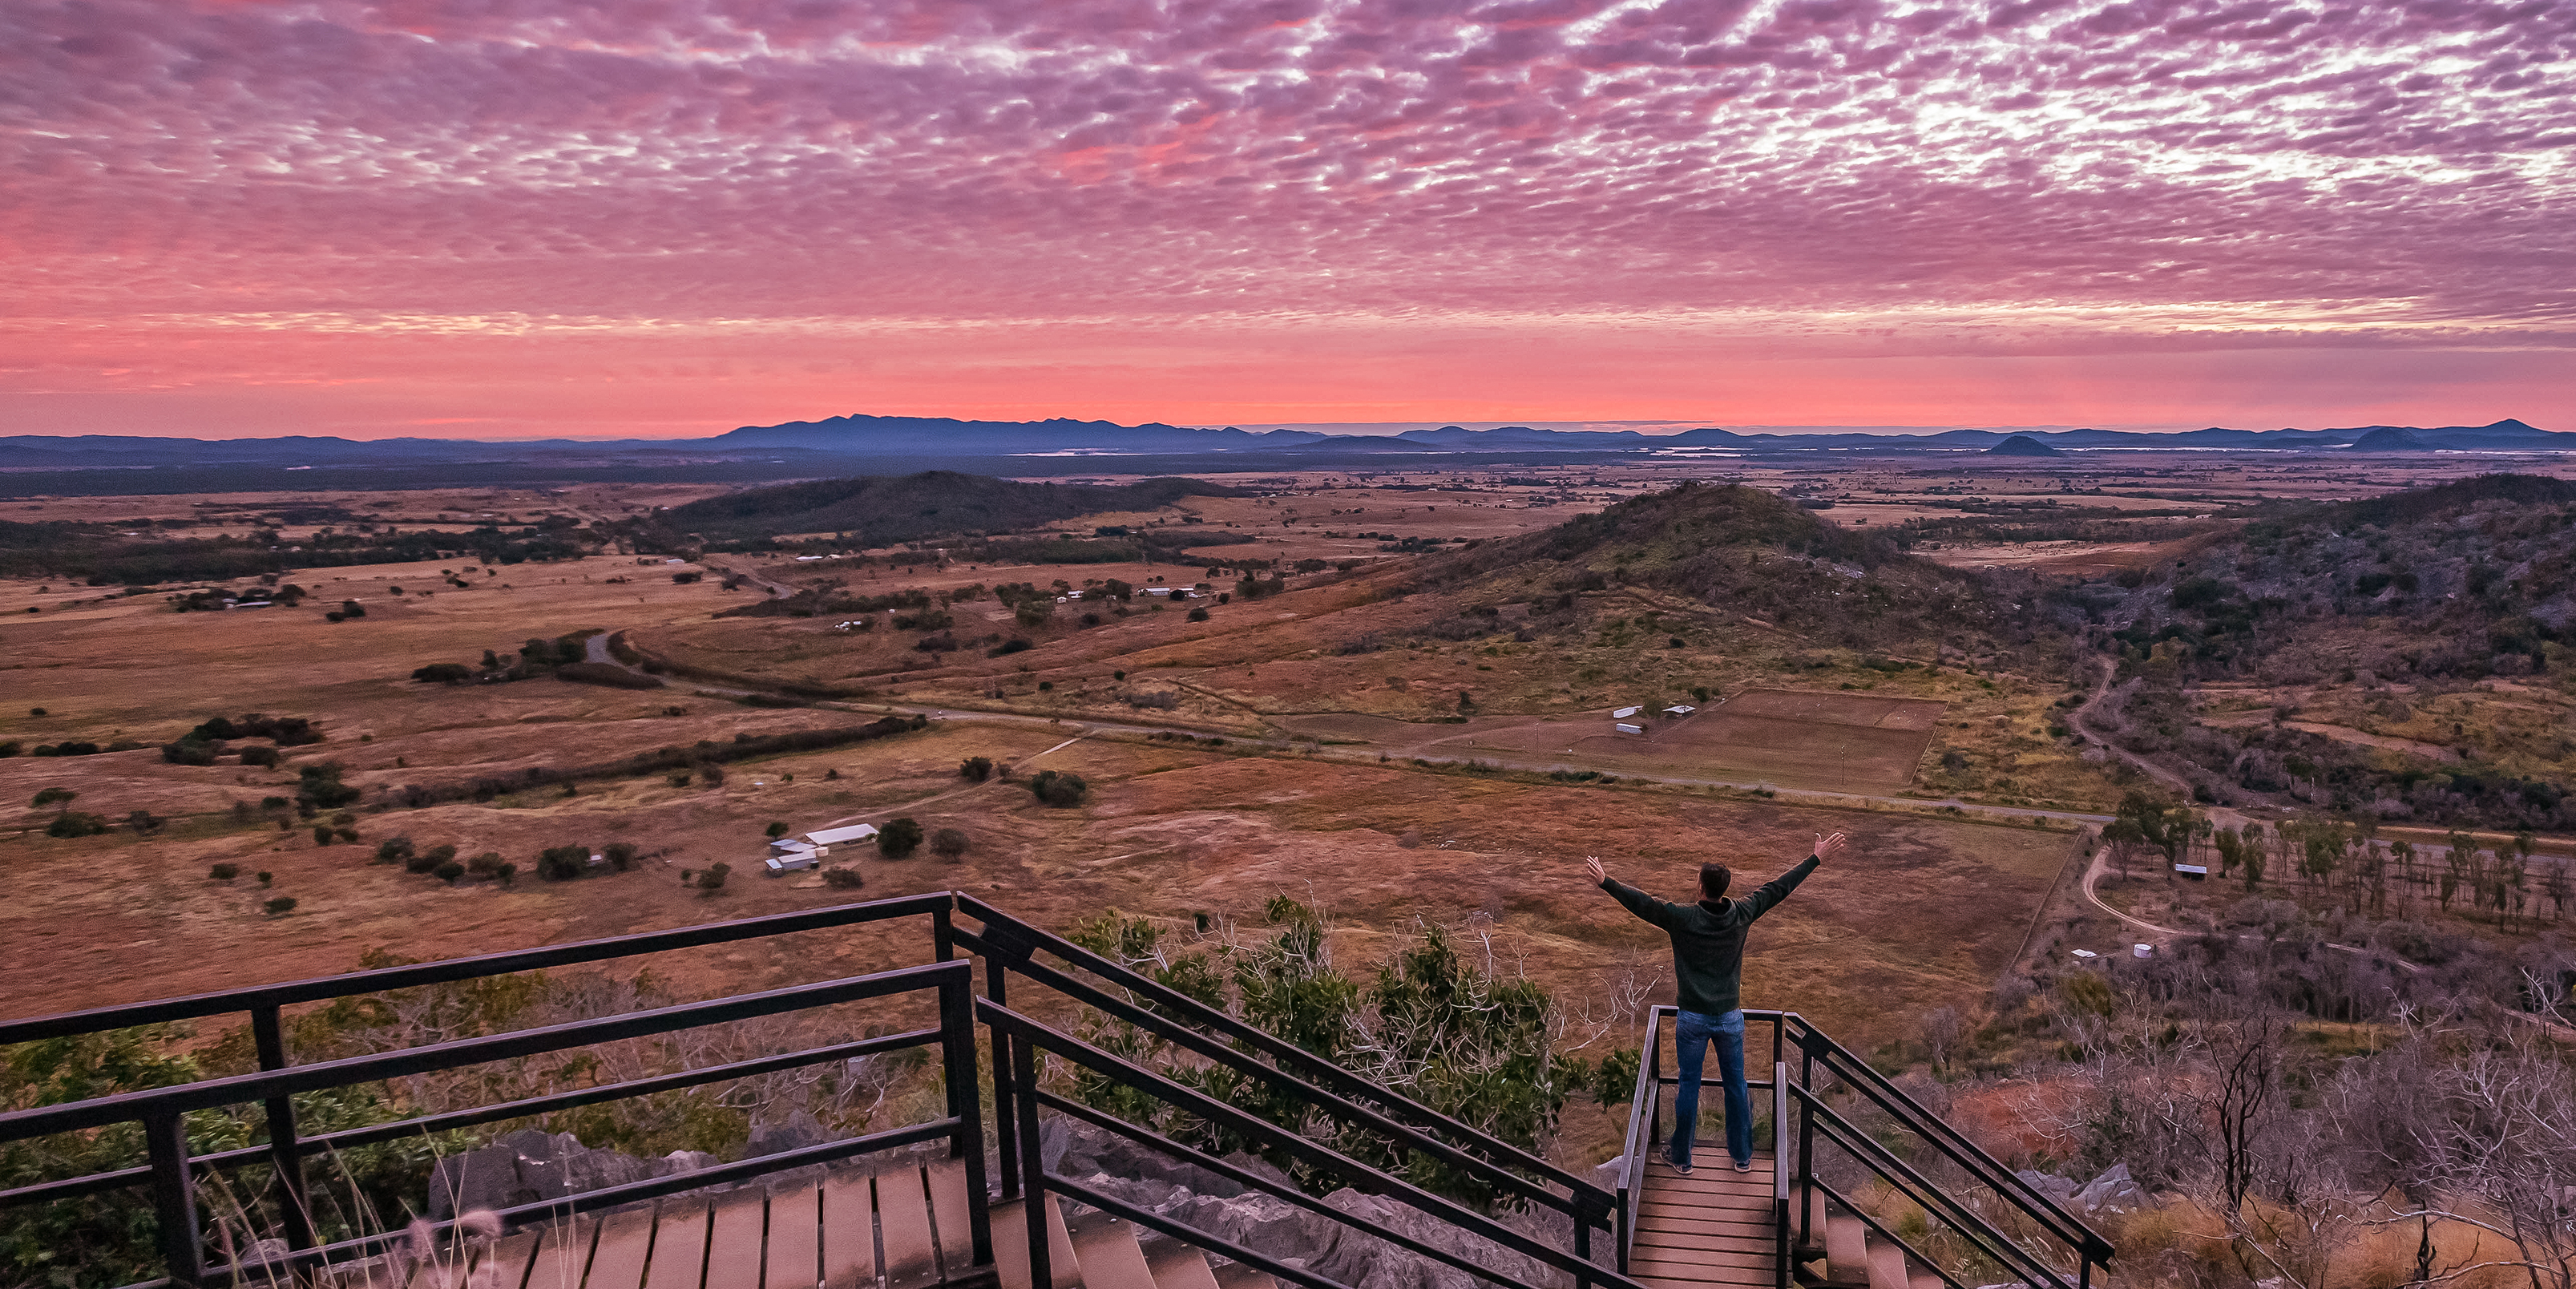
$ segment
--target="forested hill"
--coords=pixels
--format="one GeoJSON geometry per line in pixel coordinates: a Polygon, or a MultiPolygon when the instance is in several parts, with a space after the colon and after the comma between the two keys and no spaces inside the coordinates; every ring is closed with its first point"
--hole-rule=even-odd
{"type": "Polygon", "coordinates": [[[846,534],[851,545],[870,547],[949,536],[974,536],[1010,533],[1099,512],[1153,510],[1186,496],[1233,496],[1240,490],[1188,478],[1157,478],[1122,486],[1027,483],[945,470],[898,476],[858,476],[751,489],[658,512],[649,523],[668,534],[673,545],[693,533],[712,543],[734,543],[797,533],[846,534]]]}
{"type": "Polygon", "coordinates": [[[2390,819],[2547,829],[2576,827],[2576,752],[2555,694],[2567,693],[2576,640],[2576,484],[2539,476],[2491,475],[2349,503],[2313,506],[2249,524],[2232,539],[2110,587],[2081,588],[2119,653],[2122,678],[2135,681],[2117,717],[2131,750],[2167,757],[2216,799],[2279,793],[2390,819]],[[2272,719],[2217,727],[2190,718],[2196,694],[2280,694],[2272,719]],[[2327,737],[2346,726],[2380,743],[2327,737]]]}
{"type": "Polygon", "coordinates": [[[1666,589],[1801,635],[1814,645],[1874,649],[1923,658],[1977,656],[2030,643],[2046,624],[1991,580],[1949,569],[1907,553],[1895,537],[1842,529],[1774,493],[1739,485],[1690,484],[1622,502],[1540,533],[1479,546],[1427,571],[1436,577],[1465,578],[1525,569],[1559,592],[1599,589],[1623,583],[1666,589]]]}

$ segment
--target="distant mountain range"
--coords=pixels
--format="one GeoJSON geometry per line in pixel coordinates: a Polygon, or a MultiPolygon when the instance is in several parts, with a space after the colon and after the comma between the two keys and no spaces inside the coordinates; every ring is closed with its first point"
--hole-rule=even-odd
{"type": "Polygon", "coordinates": [[[222,440],[97,436],[0,436],[0,496],[523,484],[551,481],[724,482],[947,469],[994,475],[1152,474],[1479,464],[1606,463],[1643,457],[1976,454],[2013,440],[2057,450],[2240,450],[2355,453],[2464,452],[2576,452],[2576,433],[2544,431],[2512,418],[2478,426],[2249,430],[2210,428],[2186,432],[1952,430],[1929,434],[1740,432],[1712,426],[1669,434],[1448,426],[1384,436],[1052,419],[1006,422],[856,415],[737,429],[703,439],[486,441],[412,438],[368,441],[302,436],[222,440]]]}

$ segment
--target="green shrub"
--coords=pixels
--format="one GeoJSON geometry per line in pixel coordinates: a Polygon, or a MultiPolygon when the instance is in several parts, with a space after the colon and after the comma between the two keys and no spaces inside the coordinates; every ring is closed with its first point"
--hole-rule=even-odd
{"type": "Polygon", "coordinates": [[[586,867],[589,851],[586,846],[571,845],[549,848],[541,852],[537,860],[535,871],[540,879],[552,881],[569,880],[581,876],[586,867]]]}
{"type": "Polygon", "coordinates": [[[1087,793],[1087,783],[1077,774],[1047,770],[1040,772],[1030,780],[1030,787],[1037,800],[1046,805],[1056,807],[1069,807],[1081,805],[1087,793]]]}
{"type": "MultiPolygon", "coordinates": [[[[961,777],[973,782],[981,783],[990,779],[994,771],[994,762],[987,756],[973,756],[964,759],[961,763],[959,772],[961,777]]],[[[38,804],[42,804],[41,797],[38,804]]]]}
{"type": "Polygon", "coordinates": [[[1193,606],[1185,617],[1188,622],[1205,622],[1210,620],[1210,614],[1206,606],[1193,606]]]}
{"type": "Polygon", "coordinates": [[[771,821],[765,829],[766,836],[773,840],[783,837],[790,831],[790,826],[782,821],[771,821]]]}
{"type": "Polygon", "coordinates": [[[388,839],[380,843],[375,858],[377,863],[401,863],[413,858],[416,853],[414,842],[406,835],[388,839]]]}
{"type": "Polygon", "coordinates": [[[40,790],[32,797],[32,805],[38,808],[57,803],[67,803],[79,797],[78,791],[60,787],[49,787],[40,790]]]}
{"type": "Polygon", "coordinates": [[[617,842],[606,846],[602,853],[606,859],[615,870],[621,872],[629,871],[634,868],[638,852],[637,847],[630,843],[617,842]]]}
{"type": "Polygon", "coordinates": [[[472,677],[474,670],[462,664],[448,663],[435,663],[416,668],[410,675],[412,680],[423,683],[458,684],[472,677]]]}
{"type": "Polygon", "coordinates": [[[274,768],[280,763],[280,753],[273,747],[249,746],[241,749],[239,755],[239,761],[243,766],[274,768]]]}
{"type": "Polygon", "coordinates": [[[834,868],[823,871],[822,877],[827,887],[838,890],[854,890],[864,887],[864,877],[858,870],[849,868],[834,868]]]}
{"type": "Polygon", "coordinates": [[[924,839],[924,831],[918,822],[908,817],[901,817],[888,821],[879,832],[876,839],[881,855],[888,859],[904,859],[914,852],[924,839]]]}
{"type": "Polygon", "coordinates": [[[217,863],[211,866],[209,874],[211,880],[230,881],[237,877],[240,871],[238,865],[229,863],[217,863]]]}
{"type": "Polygon", "coordinates": [[[934,853],[951,862],[957,861],[970,849],[971,841],[967,833],[955,828],[942,828],[931,835],[930,843],[934,853]]]}
{"type": "Polygon", "coordinates": [[[279,896],[267,900],[262,906],[265,912],[272,916],[281,916],[290,912],[297,907],[299,902],[294,896],[279,896]]]}
{"type": "Polygon", "coordinates": [[[139,835],[146,835],[158,831],[167,822],[164,818],[156,816],[144,809],[137,809],[129,813],[125,820],[126,826],[139,835]]]}
{"type": "Polygon", "coordinates": [[[710,868],[697,874],[695,884],[702,891],[713,892],[722,889],[730,873],[730,864],[719,862],[710,868]]]}
{"type": "Polygon", "coordinates": [[[452,885],[467,872],[465,866],[451,859],[436,866],[432,871],[432,875],[452,885]]]}

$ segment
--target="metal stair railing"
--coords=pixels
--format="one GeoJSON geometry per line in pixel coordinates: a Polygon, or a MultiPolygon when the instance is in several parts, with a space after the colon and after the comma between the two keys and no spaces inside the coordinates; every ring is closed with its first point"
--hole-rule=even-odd
{"type": "MultiPolygon", "coordinates": [[[[1621,1219],[1618,1241],[1618,1266],[1626,1271],[1643,1198],[1644,1169],[1659,1143],[1664,1141],[1662,1094],[1665,1087],[1678,1087],[1679,1075],[1665,1076],[1661,1064],[1668,1024],[1680,1011],[1673,1005],[1650,1006],[1624,1145],[1622,1180],[1616,1199],[1621,1219]]],[[[1786,1240],[1788,1209],[1780,1125],[1787,1123],[1786,1096],[1782,1083],[1786,1069],[1781,1063],[1783,1036],[1776,1013],[1747,1011],[1747,1021],[1768,1020],[1772,1026],[1772,1079],[1747,1079],[1747,1090],[1762,1089],[1772,1093],[1775,1196],[1774,1233],[1781,1246],[1777,1261],[1781,1286],[1786,1286],[1790,1265],[1786,1240]]],[[[1747,1076],[1755,1067],[1748,1052],[1747,1076]]]]}
{"type": "MultiPolygon", "coordinates": [[[[283,1017],[287,1008],[466,980],[925,915],[944,922],[953,901],[943,892],[683,928],[414,964],[0,1022],[0,1046],[234,1014],[247,1014],[260,1070],[275,1071],[291,1067],[283,1017]]],[[[265,1152],[281,1189],[283,1222],[290,1249],[310,1248],[316,1237],[306,1199],[302,1160],[328,1146],[309,1148],[299,1139],[292,1100],[275,1096],[264,1103],[265,1152]]],[[[149,1168],[122,1170],[0,1192],[0,1209],[120,1189],[148,1180],[149,1168]]],[[[226,1152],[196,1161],[227,1169],[256,1161],[249,1153],[226,1152]]],[[[381,1139],[334,1137],[335,1145],[381,1139]]]]}
{"type": "MultiPolygon", "coordinates": [[[[2111,1243],[2017,1176],[1798,1013],[1746,1008],[1747,1025],[1769,1025],[1772,1043],[1771,1079],[1748,1079],[1748,1087],[1770,1090],[1774,1169],[1773,1226],[1779,1250],[1774,1274],[1779,1289],[1789,1289],[1802,1253],[1815,1247],[1813,1194],[1822,1194],[1863,1221],[1875,1234],[1957,1287],[1957,1277],[1814,1177],[1815,1146],[1820,1135],[1952,1230],[1971,1248],[2030,1282],[2051,1289],[2089,1289],[2092,1267],[2108,1264],[2114,1252],[2111,1243]],[[1827,1106],[1816,1078],[1820,1070],[1887,1114],[1902,1131],[1960,1166],[1973,1180],[2021,1210],[2076,1267],[2072,1277],[1998,1229],[1964,1201],[1923,1177],[1910,1163],[1827,1106]],[[1794,1075],[1787,1060],[1794,1050],[1800,1065],[1794,1075]]],[[[1662,1094],[1679,1080],[1662,1072],[1665,1038],[1674,1006],[1651,1007],[1625,1141],[1626,1172],[1617,1199],[1621,1216],[1618,1266],[1628,1268],[1648,1156],[1665,1137],[1662,1094]]]]}
{"type": "MultiPolygon", "coordinates": [[[[1864,1061],[1795,1012],[1754,1013],[1772,1017],[1777,1028],[1800,1052],[1800,1068],[1794,1084],[1801,1108],[1801,1181],[1813,1178],[1807,1150],[1820,1112],[1842,1126],[1852,1141],[1835,1141],[1885,1177],[1884,1163],[1903,1161],[1823,1106],[1816,1076],[1819,1068],[1884,1113],[1912,1137],[1926,1143],[2035,1224],[2049,1244],[2059,1245],[2074,1263],[2073,1286],[2089,1287],[2094,1266],[2107,1266],[2116,1252],[2110,1242],[2051,1198],[2035,1189],[1864,1061]],[[1884,1158],[1851,1148],[1865,1140],[1884,1158]]],[[[1953,1227],[2020,1252],[2039,1283],[2065,1286],[2067,1274],[2052,1267],[1939,1188],[1930,1188],[1961,1211],[1953,1227]]]]}
{"type": "MultiPolygon", "coordinates": [[[[1576,1257],[1590,1259],[1595,1229],[1604,1230],[1624,1250],[1625,1207],[1612,1192],[1521,1150],[1138,973],[962,894],[958,910],[983,925],[980,933],[949,926],[945,939],[986,957],[987,999],[1008,1006],[1008,978],[1014,974],[1259,1080],[1334,1118],[1451,1165],[1519,1200],[1566,1214],[1572,1223],[1576,1257]],[[1141,1006],[1036,959],[1040,951],[1141,1000],[1141,1006]]],[[[1015,1123],[1000,1115],[1003,1195],[1014,1195],[1021,1180],[1015,1123]]],[[[992,1083],[997,1105],[1011,1097],[1014,1066],[1003,1051],[1013,1040],[997,1031],[992,1083]]]]}
{"type": "MultiPolygon", "coordinates": [[[[893,971],[122,1094],[0,1114],[0,1143],[140,1123],[151,1161],[141,1180],[150,1186],[167,1280],[154,1282],[192,1289],[304,1273],[308,1268],[366,1255],[405,1237],[398,1229],[320,1245],[309,1243],[257,1261],[209,1268],[194,1196],[195,1174],[226,1164],[236,1166],[270,1153],[265,1147],[196,1160],[188,1154],[186,1114],[259,1102],[292,1110],[295,1095],[832,1005],[936,993],[940,1025],[874,1040],[876,1050],[937,1045],[949,1087],[972,1088],[976,1061],[972,970],[965,962],[904,967],[893,971]]],[[[951,1114],[925,1123],[499,1211],[503,1221],[562,1217],[946,1137],[968,1170],[971,1239],[980,1260],[990,1263],[990,1235],[983,1188],[982,1113],[978,1097],[951,1097],[951,1114]]],[[[511,1117],[667,1090],[672,1080],[656,1077],[508,1103],[511,1117]]],[[[848,1043],[762,1059],[763,1067],[782,1068],[844,1058],[848,1043]]],[[[434,1116],[405,1125],[381,1125],[408,1135],[449,1116],[434,1116]]],[[[291,1136],[296,1164],[309,1151],[291,1136]]],[[[453,1220],[432,1225],[433,1232],[452,1230],[453,1220]]],[[[60,1197],[39,1194],[20,1203],[60,1197]]]]}
{"type": "Polygon", "coordinates": [[[1041,1108],[1070,1114],[1261,1192],[1506,1289],[1538,1289],[1466,1257],[1367,1223],[1276,1181],[1040,1087],[1036,1058],[1043,1051],[1109,1082],[1139,1092],[1192,1117],[1286,1153],[1299,1162],[1370,1194],[1387,1196],[1426,1216],[1571,1277],[1577,1288],[1647,1289],[1623,1274],[1601,1268],[1582,1255],[1567,1252],[1217,1098],[1180,1084],[986,998],[976,1003],[979,1018],[996,1034],[1009,1034],[1013,1074],[1006,1102],[997,1102],[997,1115],[1015,1119],[1025,1197],[1031,1284],[1049,1284],[1051,1250],[1043,1197],[1051,1192],[1088,1204],[1189,1244],[1213,1250],[1310,1289],[1349,1289],[1317,1273],[1220,1242],[1203,1232],[1045,1170],[1039,1144],[1041,1108]]]}

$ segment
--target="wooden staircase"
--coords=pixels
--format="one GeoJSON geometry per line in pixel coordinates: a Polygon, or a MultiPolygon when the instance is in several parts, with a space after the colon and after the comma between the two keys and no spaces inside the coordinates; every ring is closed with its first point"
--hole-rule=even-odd
{"type": "Polygon", "coordinates": [[[336,1268],[330,1284],[341,1289],[918,1289],[975,1278],[968,1248],[967,1178],[963,1165],[946,1159],[927,1164],[899,1158],[871,1172],[854,1169],[830,1171],[820,1180],[669,1197],[641,1207],[563,1222],[505,1237],[484,1248],[466,1247],[418,1267],[400,1259],[373,1259],[336,1268]]]}
{"type": "MultiPolygon", "coordinates": [[[[1112,1214],[1091,1212],[1067,1224],[1052,1194],[1043,1199],[1050,1233],[1050,1289],[1279,1289],[1273,1276],[1236,1262],[1214,1270],[1203,1252],[1173,1239],[1154,1237],[1112,1214]]],[[[1000,1289],[1032,1289],[1024,1200],[998,1202],[991,1210],[1000,1289]]]]}
{"type": "MultiPolygon", "coordinates": [[[[1878,1236],[1860,1216],[1843,1210],[1820,1193],[1808,1192],[1802,1198],[1809,1208],[1807,1230],[1822,1235],[1822,1242],[1793,1247],[1793,1274],[1799,1283],[1818,1289],[1948,1289],[1948,1281],[1931,1269],[1914,1265],[1902,1248],[1878,1236]]],[[[1801,1226],[1793,1216],[1792,1239],[1801,1226]]],[[[1793,1204],[1801,1199],[1793,1189],[1793,1204]]]]}

